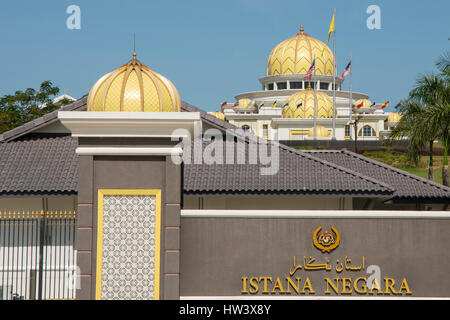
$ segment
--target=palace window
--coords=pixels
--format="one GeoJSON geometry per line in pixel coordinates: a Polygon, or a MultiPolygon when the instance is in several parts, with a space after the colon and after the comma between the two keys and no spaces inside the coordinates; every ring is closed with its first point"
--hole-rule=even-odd
{"type": "Polygon", "coordinates": [[[350,127],[351,126],[347,125],[345,127],[345,137],[350,137],[350,127]]]}
{"type": "Polygon", "coordinates": [[[250,126],[248,125],[244,125],[240,128],[244,131],[246,131],[246,132],[251,130],[250,126]]]}
{"type": "Polygon", "coordinates": [[[275,84],[272,83],[268,84],[268,90],[274,90],[274,85],[275,84]]]}
{"type": "Polygon", "coordinates": [[[287,82],[278,82],[277,85],[278,90],[287,89],[287,82]]]}
{"type": "Polygon", "coordinates": [[[262,129],[263,127],[263,137],[268,138],[268,124],[263,124],[262,129]]]}
{"type": "Polygon", "coordinates": [[[302,82],[290,82],[290,89],[302,89],[302,82]]]}
{"type": "Polygon", "coordinates": [[[366,125],[361,129],[359,131],[358,136],[360,137],[362,136],[367,137],[376,136],[376,132],[375,131],[371,126],[367,125],[366,125]]]}
{"type": "Polygon", "coordinates": [[[321,82],[320,85],[320,89],[323,90],[328,90],[329,86],[329,83],[325,82],[321,82]]]}

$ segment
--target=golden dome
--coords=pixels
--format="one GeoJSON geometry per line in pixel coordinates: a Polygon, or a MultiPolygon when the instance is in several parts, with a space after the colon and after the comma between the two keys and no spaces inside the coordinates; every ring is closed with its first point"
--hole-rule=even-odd
{"type": "Polygon", "coordinates": [[[100,78],[94,85],[91,90],[88,97],[87,106],[87,111],[108,111],[163,112],[181,112],[181,101],[177,90],[173,84],[165,77],[155,72],[136,59],[135,53],[133,53],[133,59],[124,65],[100,78]]]}
{"type": "MultiPolygon", "coordinates": [[[[316,128],[316,136],[319,137],[328,137],[330,136],[330,132],[324,127],[320,125],[317,125],[316,128]]],[[[314,137],[314,127],[313,127],[309,130],[308,135],[310,137],[314,137]]]]}
{"type": "MultiPolygon", "coordinates": [[[[283,118],[314,118],[314,90],[311,88],[307,88],[291,95],[288,99],[288,106],[282,110],[282,114],[283,118]],[[297,105],[301,102],[303,103],[299,106],[297,105]]],[[[317,107],[317,118],[333,118],[333,105],[332,101],[329,96],[319,91],[316,91],[317,107]]]]}
{"type": "Polygon", "coordinates": [[[398,113],[397,112],[393,112],[389,114],[386,121],[389,122],[399,122],[402,116],[398,113]]]}
{"type": "Polygon", "coordinates": [[[310,36],[303,31],[303,26],[301,26],[300,32],[291,38],[284,41],[277,45],[272,51],[268,59],[267,66],[267,76],[285,74],[306,74],[312,63],[315,56],[316,59],[315,67],[317,75],[333,75],[333,70],[334,56],[332,51],[321,41],[310,36]],[[321,53],[324,47],[326,47],[322,56],[321,53]]]}
{"type": "Polygon", "coordinates": [[[225,117],[223,113],[218,111],[210,113],[217,118],[223,120],[225,120],[225,117]]]}
{"type": "Polygon", "coordinates": [[[362,101],[363,105],[359,108],[363,107],[361,108],[367,108],[371,106],[372,104],[372,102],[370,100],[366,99],[361,99],[357,100],[354,104],[354,106],[358,106],[362,101]]]}

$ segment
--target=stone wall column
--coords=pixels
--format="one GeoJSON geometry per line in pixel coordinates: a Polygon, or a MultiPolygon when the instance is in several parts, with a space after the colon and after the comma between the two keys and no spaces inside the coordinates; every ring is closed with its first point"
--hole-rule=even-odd
{"type": "Polygon", "coordinates": [[[58,116],[63,124],[72,132],[72,136],[78,139],[79,172],[78,191],[78,219],[76,230],[77,263],[79,267],[81,287],[77,289],[76,298],[82,300],[106,298],[111,299],[180,299],[180,213],[182,194],[182,166],[171,161],[174,154],[181,156],[183,151],[177,144],[187,135],[193,136],[194,128],[201,129],[200,113],[114,112],[91,113],[81,112],[60,112],[58,116]],[[156,208],[149,210],[147,202],[142,209],[132,201],[146,201],[141,198],[130,199],[133,195],[150,196],[156,195],[156,208]],[[149,226],[139,231],[139,225],[135,225],[137,216],[149,226]],[[186,129],[181,135],[172,140],[172,132],[179,128],[186,129]],[[124,257],[117,252],[125,252],[126,261],[122,261],[124,257]],[[136,248],[136,240],[143,245],[136,248]],[[122,274],[128,274],[126,279],[121,278],[122,274]],[[102,252],[97,252],[97,248],[101,248],[102,252]],[[141,277],[135,279],[138,273],[141,277]]]}
{"type": "Polygon", "coordinates": [[[93,294],[91,290],[93,282],[93,266],[92,261],[94,258],[93,245],[94,241],[93,218],[93,181],[92,177],[93,173],[93,156],[79,156],[78,181],[78,203],[77,214],[76,235],[77,265],[79,268],[79,275],[80,277],[79,286],[76,291],[76,298],[80,300],[86,300],[93,299],[93,294]]]}
{"type": "Polygon", "coordinates": [[[180,230],[181,224],[180,224],[181,188],[181,167],[176,165],[167,156],[166,165],[166,175],[165,180],[166,184],[165,209],[164,220],[163,224],[164,228],[164,260],[163,283],[163,298],[172,300],[175,299],[179,299],[180,293],[180,230]]]}

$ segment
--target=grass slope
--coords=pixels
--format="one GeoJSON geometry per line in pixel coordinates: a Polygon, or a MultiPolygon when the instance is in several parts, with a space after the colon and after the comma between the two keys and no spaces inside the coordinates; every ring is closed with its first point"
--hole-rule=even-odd
{"type": "MultiPolygon", "coordinates": [[[[399,152],[381,151],[374,151],[372,152],[364,152],[363,155],[373,159],[401,169],[424,178],[428,178],[428,170],[427,168],[429,160],[429,156],[421,156],[420,160],[417,166],[412,166],[406,159],[405,154],[399,152]]],[[[434,181],[442,184],[442,166],[443,156],[433,156],[434,170],[434,181]]]]}

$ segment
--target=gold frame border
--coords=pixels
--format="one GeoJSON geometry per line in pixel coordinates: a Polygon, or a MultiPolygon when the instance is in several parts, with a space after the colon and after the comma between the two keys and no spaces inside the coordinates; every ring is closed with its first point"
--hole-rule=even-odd
{"type": "Polygon", "coordinates": [[[154,195],[156,198],[156,206],[155,213],[156,217],[155,230],[155,271],[154,300],[160,300],[160,259],[161,237],[161,189],[98,189],[98,206],[97,229],[97,246],[96,269],[96,285],[95,300],[101,300],[102,259],[103,241],[103,215],[104,195],[154,195]]]}

